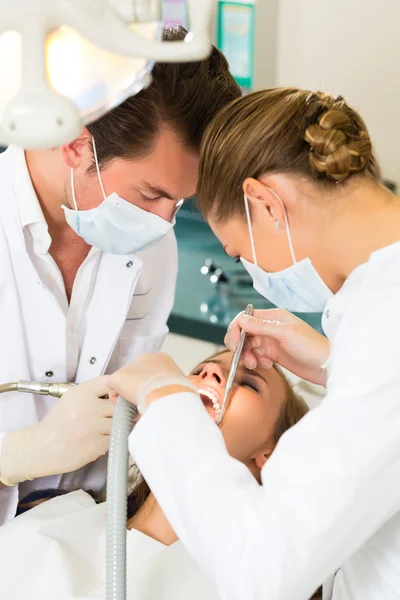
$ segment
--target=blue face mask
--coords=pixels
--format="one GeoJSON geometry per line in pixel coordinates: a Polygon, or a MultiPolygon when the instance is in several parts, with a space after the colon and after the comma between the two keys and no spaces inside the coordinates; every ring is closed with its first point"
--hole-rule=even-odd
{"type": "Polygon", "coordinates": [[[282,201],[269,187],[268,190],[278,199],[282,206],[284,214],[285,224],[293,264],[283,271],[272,273],[265,272],[257,263],[254,240],[251,222],[248,200],[246,194],[244,198],[245,206],[254,264],[241,257],[241,262],[252,278],[254,289],[277,307],[286,309],[292,312],[323,312],[327,302],[333,295],[316,270],[309,257],[297,262],[295,256],[286,211],[282,201]]]}
{"type": "MultiPolygon", "coordinates": [[[[153,213],[146,211],[123,199],[116,193],[106,196],[103,185],[98,164],[95,142],[93,137],[92,139],[94,158],[100,185],[104,199],[98,207],[88,210],[78,210],[74,186],[74,172],[71,168],[71,192],[75,210],[63,206],[66,220],[70,227],[89,244],[108,253],[122,255],[136,253],[156,244],[172,229],[175,223],[175,215],[170,223],[153,213]]],[[[176,208],[180,207],[182,200],[176,208]]]]}

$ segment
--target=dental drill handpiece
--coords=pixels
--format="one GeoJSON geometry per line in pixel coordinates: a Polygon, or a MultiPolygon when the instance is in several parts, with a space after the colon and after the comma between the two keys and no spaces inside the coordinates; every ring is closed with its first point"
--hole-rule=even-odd
{"type": "MultiPolygon", "coordinates": [[[[241,355],[246,337],[247,333],[242,329],[240,336],[240,341],[236,348],[233,355],[229,372],[225,388],[222,406],[221,410],[220,415],[216,423],[218,425],[220,424],[223,418],[226,405],[235,380],[236,374],[239,364],[241,355]]],[[[251,316],[254,310],[253,305],[248,304],[244,314],[251,316]]]]}
{"type": "Polygon", "coordinates": [[[77,384],[64,382],[58,383],[53,383],[33,381],[26,381],[20,380],[12,383],[0,384],[0,393],[15,391],[25,393],[30,393],[42,395],[50,395],[54,397],[59,398],[71,388],[77,384]]]}

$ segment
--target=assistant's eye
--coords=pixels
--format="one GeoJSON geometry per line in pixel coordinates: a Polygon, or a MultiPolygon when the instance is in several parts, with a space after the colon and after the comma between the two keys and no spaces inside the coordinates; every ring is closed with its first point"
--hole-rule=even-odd
{"type": "Polygon", "coordinates": [[[239,381],[239,385],[242,387],[246,387],[250,388],[255,391],[255,392],[260,393],[258,386],[251,380],[247,379],[239,381]]]}

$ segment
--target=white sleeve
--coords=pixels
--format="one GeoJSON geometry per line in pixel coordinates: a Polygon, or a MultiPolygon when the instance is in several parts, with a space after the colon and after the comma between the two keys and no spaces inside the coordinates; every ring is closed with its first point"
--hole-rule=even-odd
{"type": "Polygon", "coordinates": [[[344,561],[363,545],[374,532],[400,509],[400,375],[398,346],[400,337],[399,292],[396,288],[392,294],[377,294],[347,311],[332,348],[332,362],[326,399],[298,424],[284,435],[262,472],[263,487],[257,484],[246,467],[228,455],[220,432],[211,421],[196,395],[188,393],[170,396],[152,404],[130,436],[130,450],[176,533],[198,562],[215,577],[222,600],[229,600],[288,600],[305,600],[344,561]]]}

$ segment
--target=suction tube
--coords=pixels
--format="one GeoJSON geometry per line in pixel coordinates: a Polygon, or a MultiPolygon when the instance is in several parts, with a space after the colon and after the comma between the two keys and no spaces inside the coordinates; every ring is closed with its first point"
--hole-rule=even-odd
{"type": "Polygon", "coordinates": [[[107,529],[106,552],[106,600],[126,600],[126,542],[127,508],[128,458],[128,437],[132,429],[134,417],[137,413],[137,408],[121,397],[118,397],[114,411],[110,441],[108,464],[107,487],[107,529]]]}
{"type": "MultiPolygon", "coordinates": [[[[108,464],[107,491],[107,529],[106,552],[106,600],[126,600],[126,542],[127,508],[128,450],[128,436],[132,429],[134,418],[137,413],[137,408],[121,397],[118,397],[114,411],[110,441],[108,464]]],[[[74,384],[68,383],[52,383],[17,381],[0,385],[0,394],[13,391],[46,395],[51,395],[59,398],[74,384]]]]}

